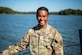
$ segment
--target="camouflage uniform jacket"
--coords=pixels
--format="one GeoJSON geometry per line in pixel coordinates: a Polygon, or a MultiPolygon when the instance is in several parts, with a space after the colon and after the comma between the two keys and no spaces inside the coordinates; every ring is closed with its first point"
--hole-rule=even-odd
{"type": "Polygon", "coordinates": [[[22,50],[25,50],[28,44],[29,46],[30,44],[30,51],[31,55],[63,55],[63,45],[62,41],[63,43],[62,37],[55,28],[54,28],[47,24],[47,27],[45,28],[39,28],[39,26],[38,25],[28,31],[25,35],[21,41],[22,42],[20,42],[15,45],[9,46],[8,49],[4,50],[3,53],[5,55],[11,55],[22,50]]]}

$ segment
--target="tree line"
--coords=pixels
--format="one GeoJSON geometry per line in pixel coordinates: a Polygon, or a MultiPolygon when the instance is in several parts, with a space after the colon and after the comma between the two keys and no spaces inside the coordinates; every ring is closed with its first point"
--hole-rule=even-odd
{"type": "MultiPolygon", "coordinates": [[[[66,10],[62,10],[58,12],[51,12],[48,14],[60,15],[82,15],[82,10],[78,9],[77,10],[73,9],[64,9],[66,10]]],[[[10,8],[6,7],[0,7],[0,14],[36,14],[36,12],[21,12],[15,11],[10,8]]]]}
{"type": "Polygon", "coordinates": [[[4,7],[0,7],[0,14],[35,14],[37,12],[21,12],[15,11],[10,8],[4,7]]]}

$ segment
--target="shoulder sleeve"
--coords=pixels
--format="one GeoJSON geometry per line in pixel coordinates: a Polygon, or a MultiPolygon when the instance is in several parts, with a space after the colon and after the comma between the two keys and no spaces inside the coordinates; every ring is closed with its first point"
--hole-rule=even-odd
{"type": "Polygon", "coordinates": [[[63,50],[63,40],[61,35],[56,29],[54,32],[53,42],[52,40],[52,45],[54,52],[55,55],[64,55],[63,50]]]}
{"type": "Polygon", "coordinates": [[[13,54],[22,50],[25,50],[27,45],[29,44],[29,33],[27,32],[24,36],[22,40],[18,43],[14,45],[8,47],[8,49],[7,49],[2,52],[3,54],[4,55],[13,55],[13,54]]]}

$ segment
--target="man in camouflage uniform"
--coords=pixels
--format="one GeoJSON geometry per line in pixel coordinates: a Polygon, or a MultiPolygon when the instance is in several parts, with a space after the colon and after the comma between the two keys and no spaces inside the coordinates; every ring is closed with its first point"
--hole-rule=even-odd
{"type": "Polygon", "coordinates": [[[37,25],[31,29],[29,29],[29,31],[25,34],[24,38],[20,41],[21,42],[16,44],[16,45],[9,46],[9,48],[3,51],[2,54],[0,54],[1,55],[15,55],[13,54],[22,50],[25,50],[28,45],[30,45],[30,51],[31,55],[64,55],[63,50],[63,42],[62,37],[58,31],[47,23],[47,21],[49,17],[49,13],[48,9],[44,7],[39,7],[41,8],[38,8],[37,13],[36,17],[37,15],[38,24],[39,25],[37,25]]]}

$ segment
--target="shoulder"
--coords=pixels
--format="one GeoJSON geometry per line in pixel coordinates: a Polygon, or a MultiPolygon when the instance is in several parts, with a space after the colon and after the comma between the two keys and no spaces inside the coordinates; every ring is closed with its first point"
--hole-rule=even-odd
{"type": "Polygon", "coordinates": [[[59,35],[60,35],[59,31],[54,27],[50,25],[49,26],[49,31],[51,31],[54,36],[59,35]]]}
{"type": "Polygon", "coordinates": [[[55,28],[51,26],[50,27],[52,31],[52,35],[53,33],[54,39],[55,39],[59,41],[60,40],[62,40],[62,36],[59,31],[55,28]]]}
{"type": "Polygon", "coordinates": [[[35,33],[33,32],[37,29],[37,25],[32,28],[31,28],[26,32],[29,33],[35,33]]]}
{"type": "Polygon", "coordinates": [[[57,30],[56,28],[50,25],[48,25],[49,29],[49,31],[51,31],[55,33],[57,30]]]}

